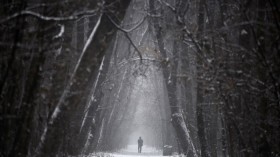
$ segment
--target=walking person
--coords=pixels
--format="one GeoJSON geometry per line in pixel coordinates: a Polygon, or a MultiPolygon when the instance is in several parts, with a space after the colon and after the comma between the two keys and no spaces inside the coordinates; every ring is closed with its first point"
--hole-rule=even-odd
{"type": "Polygon", "coordinates": [[[138,153],[141,153],[142,151],[143,141],[141,137],[139,137],[138,142],[138,153]]]}

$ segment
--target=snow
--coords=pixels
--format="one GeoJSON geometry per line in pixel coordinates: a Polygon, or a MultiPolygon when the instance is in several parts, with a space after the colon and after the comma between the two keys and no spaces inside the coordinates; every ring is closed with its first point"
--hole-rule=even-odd
{"type": "Polygon", "coordinates": [[[242,35],[247,35],[249,33],[244,29],[242,29],[241,34],[242,35]]]}
{"type": "Polygon", "coordinates": [[[104,123],[104,118],[102,121],[101,129],[98,140],[97,144],[99,145],[101,142],[103,136],[101,135],[103,135],[104,123]]]}
{"type": "Polygon", "coordinates": [[[120,152],[113,153],[109,153],[110,156],[117,157],[144,157],[142,156],[149,157],[162,157],[162,151],[149,146],[145,146],[145,144],[142,148],[142,153],[138,153],[137,150],[138,152],[138,146],[136,145],[128,145],[127,148],[124,149],[119,151],[120,152]]]}
{"type": "Polygon", "coordinates": [[[208,63],[212,63],[213,59],[207,59],[208,63]]]}
{"type": "MultiPolygon", "coordinates": [[[[138,153],[138,146],[136,145],[128,145],[127,147],[117,152],[112,153],[100,152],[91,154],[85,157],[162,157],[163,157],[162,152],[161,150],[156,150],[158,149],[149,146],[145,146],[145,144],[142,148],[142,153],[138,153]]],[[[179,155],[171,155],[174,157],[179,157],[179,155]]],[[[169,156],[164,156],[167,157],[171,157],[169,156]]],[[[84,157],[86,156],[82,156],[84,157]]]]}
{"type": "Polygon", "coordinates": [[[60,25],[59,23],[60,28],[60,32],[53,38],[59,38],[63,36],[61,35],[63,35],[65,30],[65,26],[64,25],[60,25]]]}

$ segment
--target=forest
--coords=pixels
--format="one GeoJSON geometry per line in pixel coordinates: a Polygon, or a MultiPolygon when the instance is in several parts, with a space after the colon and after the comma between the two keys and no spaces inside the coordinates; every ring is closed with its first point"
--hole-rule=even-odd
{"type": "Polygon", "coordinates": [[[143,136],[144,144],[164,152],[168,148],[172,148],[172,154],[188,157],[280,157],[280,1],[276,0],[1,0],[0,5],[0,157],[88,157],[97,156],[98,152],[117,152],[136,142],[139,136],[143,136]]]}

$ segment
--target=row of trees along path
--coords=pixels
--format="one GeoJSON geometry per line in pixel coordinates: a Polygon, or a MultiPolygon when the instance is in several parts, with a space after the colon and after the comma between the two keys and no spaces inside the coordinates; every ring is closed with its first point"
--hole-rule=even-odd
{"type": "Polygon", "coordinates": [[[73,1],[61,0],[15,0],[1,2],[0,9],[0,150],[0,157],[36,157],[93,155],[99,152],[120,152],[113,155],[140,155],[127,152],[127,147],[130,151],[140,135],[145,141],[142,155],[158,155],[172,152],[192,157],[257,157],[280,156],[279,140],[280,104],[280,37],[280,3],[276,0],[258,1],[246,0],[241,1],[211,0],[124,0],[120,1],[108,0],[77,0],[73,1]],[[158,150],[156,154],[144,152],[149,149],[158,150]]]}

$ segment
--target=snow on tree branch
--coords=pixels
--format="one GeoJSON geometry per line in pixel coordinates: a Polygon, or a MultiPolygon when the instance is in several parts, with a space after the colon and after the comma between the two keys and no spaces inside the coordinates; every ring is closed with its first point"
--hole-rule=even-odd
{"type": "Polygon", "coordinates": [[[46,16],[39,13],[33,11],[25,10],[19,12],[5,18],[1,20],[0,19],[0,23],[4,23],[21,16],[31,16],[37,18],[41,20],[50,21],[64,21],[75,20],[80,18],[86,15],[96,15],[98,11],[98,9],[93,9],[95,10],[89,10],[82,12],[80,12],[70,16],[60,17],[50,16],[46,16]]]}

